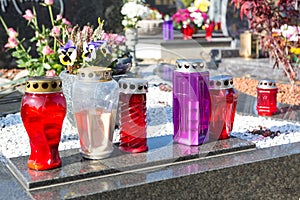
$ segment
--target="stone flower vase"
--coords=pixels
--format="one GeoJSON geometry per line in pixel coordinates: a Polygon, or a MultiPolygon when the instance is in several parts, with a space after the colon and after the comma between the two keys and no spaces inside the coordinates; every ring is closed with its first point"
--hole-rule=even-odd
{"type": "Polygon", "coordinates": [[[125,35],[126,41],[125,43],[129,50],[134,51],[135,51],[135,47],[137,43],[138,39],[138,30],[133,28],[128,28],[126,29],[125,30],[125,35]]]}

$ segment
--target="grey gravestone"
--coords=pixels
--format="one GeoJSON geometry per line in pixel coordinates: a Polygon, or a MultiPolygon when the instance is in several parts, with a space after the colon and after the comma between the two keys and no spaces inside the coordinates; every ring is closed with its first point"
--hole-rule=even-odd
{"type": "Polygon", "coordinates": [[[222,31],[224,35],[225,36],[229,36],[235,39],[239,39],[239,35],[244,32],[244,31],[249,29],[249,23],[245,16],[243,19],[243,21],[240,17],[240,11],[239,9],[235,9],[233,5],[231,5],[231,0],[222,0],[222,4],[221,6],[222,12],[221,23],[222,31]]]}

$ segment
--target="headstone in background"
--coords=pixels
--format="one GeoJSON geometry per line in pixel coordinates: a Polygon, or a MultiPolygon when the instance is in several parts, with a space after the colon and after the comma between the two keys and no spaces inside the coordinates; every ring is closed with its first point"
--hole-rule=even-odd
{"type": "MultiPolygon", "coordinates": [[[[98,21],[98,17],[105,20],[104,29],[109,32],[115,32],[119,33],[123,32],[123,28],[121,24],[122,17],[120,13],[120,9],[122,5],[122,0],[54,0],[53,9],[54,16],[60,13],[71,22],[72,25],[79,24],[81,27],[89,22],[97,27],[98,21]]],[[[50,27],[50,21],[48,9],[39,4],[45,2],[42,0],[23,0],[19,1],[15,0],[0,0],[0,14],[4,19],[8,27],[12,27],[19,32],[19,39],[26,37],[27,40],[34,34],[31,28],[27,27],[27,21],[22,16],[25,12],[26,9],[31,9],[35,7],[38,17],[38,23],[50,27]]],[[[13,63],[9,52],[5,52],[4,46],[7,42],[7,36],[1,23],[0,28],[0,68],[7,67],[15,67],[15,63],[13,63]]],[[[26,43],[23,45],[31,45],[26,43]]]]}
{"type": "Polygon", "coordinates": [[[221,15],[222,13],[221,22],[222,31],[224,35],[225,36],[229,36],[233,38],[234,39],[239,39],[239,35],[244,32],[244,31],[249,29],[249,23],[245,16],[243,20],[240,17],[240,11],[239,9],[235,9],[233,5],[231,5],[231,0],[222,0],[221,9],[222,10],[221,15]]]}
{"type": "Polygon", "coordinates": [[[178,8],[179,9],[182,8],[183,4],[182,4],[181,0],[146,0],[146,3],[152,7],[157,9],[164,15],[168,14],[170,16],[176,12],[178,8]]]}

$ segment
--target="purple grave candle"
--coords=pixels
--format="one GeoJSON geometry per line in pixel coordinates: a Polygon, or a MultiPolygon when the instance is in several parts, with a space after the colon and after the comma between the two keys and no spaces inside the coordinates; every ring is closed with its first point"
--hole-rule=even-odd
{"type": "Polygon", "coordinates": [[[165,20],[163,24],[163,40],[173,40],[174,38],[173,23],[173,21],[171,20],[165,20]]]}
{"type": "Polygon", "coordinates": [[[209,72],[205,70],[205,61],[200,59],[191,59],[185,60],[177,60],[175,70],[173,76],[173,112],[174,134],[173,138],[175,142],[188,145],[199,145],[208,140],[208,131],[209,125],[211,104],[208,83],[209,85],[209,72]]]}

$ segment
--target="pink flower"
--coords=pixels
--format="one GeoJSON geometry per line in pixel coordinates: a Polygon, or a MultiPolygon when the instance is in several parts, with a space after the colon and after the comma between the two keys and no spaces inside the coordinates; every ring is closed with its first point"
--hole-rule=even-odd
{"type": "Polygon", "coordinates": [[[39,47],[41,45],[46,43],[48,41],[45,39],[41,39],[37,41],[36,46],[39,47]]]}
{"type": "Polygon", "coordinates": [[[8,28],[8,36],[11,38],[16,38],[18,35],[18,33],[12,28],[8,28]]]}
{"type": "Polygon", "coordinates": [[[27,20],[30,21],[35,17],[32,12],[32,11],[28,9],[25,11],[25,15],[22,16],[27,20]]]}
{"type": "Polygon", "coordinates": [[[62,21],[62,23],[67,25],[70,26],[71,24],[67,19],[63,18],[62,21]]]}
{"type": "Polygon", "coordinates": [[[53,4],[53,0],[44,0],[44,3],[47,5],[52,5],[53,4]]]}
{"type": "Polygon", "coordinates": [[[54,26],[51,31],[51,34],[54,36],[59,36],[60,34],[60,28],[58,26],[54,26]]]}
{"type": "Polygon", "coordinates": [[[16,48],[18,45],[18,40],[17,42],[16,38],[10,37],[8,39],[8,43],[6,43],[4,47],[7,48],[16,48]]]}
{"type": "Polygon", "coordinates": [[[56,21],[57,21],[63,18],[62,15],[58,14],[56,17],[56,21]]]}
{"type": "Polygon", "coordinates": [[[126,39],[125,36],[118,35],[116,34],[114,38],[115,39],[115,43],[118,45],[123,44],[121,43],[125,43],[126,39]]]}
{"type": "Polygon", "coordinates": [[[55,53],[49,46],[45,46],[42,51],[42,54],[47,56],[48,55],[55,53]]]}
{"type": "Polygon", "coordinates": [[[51,69],[53,70],[47,70],[46,72],[46,76],[56,76],[56,74],[55,70],[51,69]]]}

